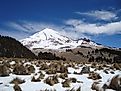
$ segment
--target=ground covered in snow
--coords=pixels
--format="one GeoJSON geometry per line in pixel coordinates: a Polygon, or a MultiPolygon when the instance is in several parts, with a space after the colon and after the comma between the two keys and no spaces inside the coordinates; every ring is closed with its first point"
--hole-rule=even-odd
{"type": "MultiPolygon", "coordinates": [[[[2,68],[7,70],[5,70],[1,71],[2,69],[0,71],[0,91],[14,91],[14,85],[16,84],[20,87],[22,91],[44,91],[46,90],[51,91],[49,90],[55,91],[53,90],[60,91],[67,91],[65,90],[72,91],[95,91],[94,89],[92,90],[92,84],[95,82],[97,82],[100,87],[100,89],[103,85],[108,83],[113,77],[117,75],[121,75],[121,65],[115,64],[99,64],[95,62],[91,63],[78,62],[62,61],[54,61],[41,60],[15,59],[4,59],[4,62],[2,59],[0,62],[0,67],[4,67],[2,68]],[[12,84],[11,81],[16,78],[17,78],[24,81],[24,82],[20,84],[20,82],[14,81],[12,84]],[[6,72],[4,73],[3,71],[4,71],[6,72]]],[[[115,91],[114,89],[106,88],[107,90],[105,91],[115,91]]],[[[102,91],[104,90],[99,90],[102,91]]]]}

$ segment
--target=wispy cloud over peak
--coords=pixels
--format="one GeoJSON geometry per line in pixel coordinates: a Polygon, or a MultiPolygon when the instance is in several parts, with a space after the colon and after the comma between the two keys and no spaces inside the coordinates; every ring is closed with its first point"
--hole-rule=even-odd
{"type": "Polygon", "coordinates": [[[74,27],[70,30],[73,30],[81,33],[94,34],[92,35],[99,34],[108,34],[108,35],[121,33],[121,21],[117,22],[107,23],[108,24],[97,25],[96,23],[92,24],[94,23],[86,23],[80,20],[72,19],[69,20],[65,22],[67,25],[70,25],[74,27]]]}
{"type": "MultiPolygon", "coordinates": [[[[83,34],[78,32],[73,31],[73,28],[65,25],[58,25],[50,23],[37,22],[29,21],[22,21],[20,22],[10,22],[5,25],[9,25],[7,26],[13,28],[17,31],[18,31],[29,34],[32,34],[42,30],[45,28],[50,28],[55,30],[61,33],[62,34],[74,39],[76,39],[80,38],[81,35],[81,38],[86,37],[88,37],[83,34]]],[[[75,26],[81,23],[84,23],[82,21],[74,20],[70,20],[65,23],[67,24],[70,25],[68,24],[75,26]]]]}
{"type": "Polygon", "coordinates": [[[31,31],[26,28],[25,27],[22,23],[22,25],[16,22],[9,22],[5,24],[7,25],[7,26],[14,29],[25,32],[29,32],[31,31]]]}
{"type": "Polygon", "coordinates": [[[18,22],[10,22],[6,24],[7,26],[15,29],[19,31],[21,31],[29,33],[34,33],[38,31],[40,31],[45,28],[56,28],[57,30],[57,26],[53,24],[46,23],[40,22],[35,22],[31,21],[33,22],[29,21],[22,21],[18,22]]]}
{"type": "Polygon", "coordinates": [[[118,18],[116,14],[117,13],[111,12],[113,11],[100,10],[94,10],[96,11],[84,12],[85,13],[81,12],[75,12],[76,14],[89,16],[92,17],[93,17],[99,20],[109,21],[112,20],[116,20],[118,18]]]}
{"type": "Polygon", "coordinates": [[[81,20],[74,19],[70,19],[64,22],[66,23],[64,24],[76,26],[80,24],[81,24],[85,23],[81,20]]]}

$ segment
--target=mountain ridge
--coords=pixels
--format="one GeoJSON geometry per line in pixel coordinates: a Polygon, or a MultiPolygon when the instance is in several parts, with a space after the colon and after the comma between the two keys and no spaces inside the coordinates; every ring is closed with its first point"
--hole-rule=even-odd
{"type": "Polygon", "coordinates": [[[32,50],[32,49],[36,48],[49,49],[70,49],[68,48],[72,49],[80,46],[95,47],[103,47],[102,45],[98,45],[98,44],[90,40],[85,38],[83,40],[82,38],[77,40],[75,40],[63,35],[60,33],[54,30],[49,28],[46,28],[36,33],[31,36],[30,36],[27,38],[20,40],[21,43],[28,48],[32,50]]]}

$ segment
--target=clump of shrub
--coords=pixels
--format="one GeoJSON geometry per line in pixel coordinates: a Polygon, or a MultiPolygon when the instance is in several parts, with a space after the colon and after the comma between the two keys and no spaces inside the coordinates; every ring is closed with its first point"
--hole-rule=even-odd
{"type": "Polygon", "coordinates": [[[103,70],[103,66],[101,64],[97,66],[97,70],[103,70]]]}
{"type": "Polygon", "coordinates": [[[66,73],[62,73],[58,76],[63,79],[64,79],[68,77],[68,74],[66,73]]]}
{"type": "Polygon", "coordinates": [[[53,86],[53,85],[58,83],[59,81],[58,80],[58,76],[57,75],[55,76],[51,76],[47,77],[44,81],[45,83],[51,85],[49,86],[53,86]]]}
{"type": "Polygon", "coordinates": [[[71,83],[70,79],[66,79],[63,83],[62,81],[62,87],[70,87],[70,81],[71,83]]]}
{"type": "Polygon", "coordinates": [[[31,65],[27,67],[28,72],[30,73],[34,73],[35,71],[35,70],[34,66],[31,65]]]}
{"type": "Polygon", "coordinates": [[[86,66],[82,68],[81,73],[82,74],[86,74],[90,73],[90,67],[86,66]]]}
{"type": "Polygon", "coordinates": [[[89,77],[87,78],[91,79],[96,80],[103,78],[97,73],[91,72],[90,74],[89,72],[89,77]]]}
{"type": "Polygon", "coordinates": [[[97,64],[96,62],[92,62],[91,67],[92,68],[96,68],[97,64]]]}
{"type": "Polygon", "coordinates": [[[62,65],[58,68],[57,67],[57,72],[60,73],[68,73],[68,70],[66,66],[62,65]]]}
{"type": "Polygon", "coordinates": [[[46,74],[56,74],[56,69],[52,68],[46,70],[46,74]]]}
{"type": "Polygon", "coordinates": [[[27,68],[25,66],[17,64],[14,68],[13,71],[14,74],[19,75],[28,75],[29,74],[27,68]]]}
{"type": "Polygon", "coordinates": [[[2,64],[0,64],[0,76],[4,77],[5,76],[9,76],[10,71],[8,67],[2,64]]]}
{"type": "Polygon", "coordinates": [[[45,63],[41,65],[40,70],[45,70],[51,68],[45,63]]]}
{"type": "Polygon", "coordinates": [[[40,79],[44,79],[45,75],[46,74],[44,74],[40,71],[39,79],[40,77],[40,79]]]}
{"type": "MultiPolygon", "coordinates": [[[[100,89],[100,86],[98,82],[94,82],[92,85],[91,89],[94,90],[99,91],[103,91],[103,89],[100,89]]],[[[104,91],[105,91],[105,90],[104,89],[104,91]]]]}
{"type": "Polygon", "coordinates": [[[25,80],[23,80],[19,78],[15,78],[9,83],[12,84],[20,84],[25,83],[25,80]]]}
{"type": "Polygon", "coordinates": [[[22,90],[18,84],[15,84],[13,87],[14,91],[22,91],[22,90]]]}
{"type": "Polygon", "coordinates": [[[118,91],[121,91],[121,76],[119,75],[115,75],[117,76],[114,76],[111,80],[109,85],[108,88],[111,89],[118,91]]]}
{"type": "Polygon", "coordinates": [[[34,75],[31,80],[31,82],[40,82],[41,81],[39,77],[37,78],[36,79],[34,75]]]}
{"type": "Polygon", "coordinates": [[[117,70],[121,70],[121,66],[117,63],[114,63],[113,65],[113,69],[114,68],[117,70]]]}

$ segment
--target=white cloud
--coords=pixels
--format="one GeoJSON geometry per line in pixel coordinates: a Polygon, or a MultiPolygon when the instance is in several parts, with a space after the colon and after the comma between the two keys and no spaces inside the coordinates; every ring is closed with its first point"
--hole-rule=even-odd
{"type": "Polygon", "coordinates": [[[61,26],[52,24],[47,23],[49,24],[45,23],[39,22],[33,22],[23,21],[25,22],[21,21],[20,23],[12,22],[7,23],[8,26],[15,29],[19,31],[22,31],[26,33],[35,33],[39,31],[40,31],[45,28],[49,28],[54,29],[54,30],[59,32],[64,35],[69,37],[75,39],[79,38],[81,34],[81,37],[87,37],[82,34],[77,33],[72,30],[71,32],[71,28],[69,29],[68,27],[67,29],[63,27],[65,26],[61,26]]]}
{"type": "MultiPolygon", "coordinates": [[[[22,21],[18,23],[14,22],[9,22],[9,24],[6,24],[10,27],[15,29],[16,30],[22,31],[26,33],[23,34],[27,33],[25,34],[29,33],[27,34],[35,33],[42,30],[42,29],[47,28],[51,28],[57,31],[58,31],[63,34],[74,39],[85,37],[89,38],[90,37],[84,34],[90,34],[94,35],[99,34],[97,35],[102,34],[107,34],[111,35],[112,34],[116,34],[121,33],[121,21],[117,22],[113,22],[105,24],[101,24],[99,25],[95,23],[87,23],[81,20],[75,19],[68,19],[70,20],[66,20],[64,23],[65,25],[57,25],[46,23],[38,22],[22,21]],[[65,26],[66,24],[68,26],[65,26]]],[[[18,35],[19,37],[19,34],[18,35]]]]}
{"type": "Polygon", "coordinates": [[[10,28],[10,29],[4,32],[3,30],[1,34],[3,35],[7,35],[15,38],[16,37],[18,39],[22,39],[26,37],[30,36],[30,35],[42,30],[42,29],[46,28],[50,28],[54,29],[58,31],[60,30],[60,27],[56,26],[57,25],[50,24],[39,22],[24,21],[21,21],[17,22],[7,22],[5,25],[10,28]],[[14,30],[13,32],[9,31],[11,28],[14,30]]]}
{"type": "Polygon", "coordinates": [[[0,29],[0,35],[5,36],[9,36],[14,38],[18,40],[21,39],[25,38],[30,35],[27,33],[18,32],[14,32],[9,30],[0,29]]]}
{"type": "Polygon", "coordinates": [[[117,19],[118,18],[115,12],[114,14],[112,11],[100,10],[101,11],[97,10],[95,11],[87,12],[83,13],[79,12],[74,12],[80,15],[85,15],[93,17],[97,19],[102,20],[108,21],[117,19]]]}
{"type": "Polygon", "coordinates": [[[73,19],[71,19],[65,22],[68,26],[69,25],[73,26],[73,28],[71,30],[77,31],[81,33],[96,34],[114,34],[121,33],[121,21],[117,22],[108,23],[103,25],[100,25],[100,26],[96,24],[92,24],[83,22],[84,21],[73,19]]]}
{"type": "Polygon", "coordinates": [[[22,21],[18,23],[14,22],[10,22],[6,24],[8,26],[17,30],[25,32],[32,33],[39,31],[40,31],[45,28],[54,28],[59,29],[59,27],[53,24],[48,24],[50,23],[46,24],[48,23],[38,22],[30,22],[26,21],[22,21]]]}
{"type": "Polygon", "coordinates": [[[67,28],[68,29],[62,30],[62,31],[59,31],[61,34],[63,34],[63,35],[68,37],[72,39],[87,38],[89,39],[91,37],[87,36],[79,32],[76,32],[76,31],[71,31],[70,29],[67,28]],[[69,29],[70,31],[68,31],[69,29]],[[67,31],[66,31],[67,30],[67,31]]]}
{"type": "Polygon", "coordinates": [[[21,25],[15,22],[10,22],[6,24],[8,26],[21,31],[28,32],[28,30],[26,29],[21,25]]]}

